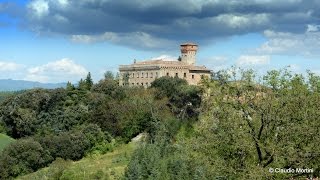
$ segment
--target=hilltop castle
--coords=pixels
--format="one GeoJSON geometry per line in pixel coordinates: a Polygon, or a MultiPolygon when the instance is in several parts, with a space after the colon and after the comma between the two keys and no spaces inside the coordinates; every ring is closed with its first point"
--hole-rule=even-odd
{"type": "Polygon", "coordinates": [[[200,81],[202,76],[210,77],[211,71],[204,66],[196,66],[196,54],[198,49],[198,45],[193,43],[180,44],[181,48],[181,55],[178,61],[166,61],[162,59],[156,60],[151,60],[138,62],[134,61],[134,64],[128,65],[120,65],[119,69],[120,73],[120,85],[138,86],[142,86],[146,87],[150,86],[152,82],[156,79],[164,76],[177,77],[184,79],[186,79],[189,84],[193,85],[197,85],[200,81]]]}

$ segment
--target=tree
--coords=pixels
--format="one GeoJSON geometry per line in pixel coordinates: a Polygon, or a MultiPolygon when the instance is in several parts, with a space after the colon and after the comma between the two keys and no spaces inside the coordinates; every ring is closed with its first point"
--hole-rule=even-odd
{"type": "Polygon", "coordinates": [[[78,83],[78,89],[81,90],[87,90],[87,86],[86,81],[81,78],[79,82],[78,83]]]}
{"type": "Polygon", "coordinates": [[[68,82],[66,86],[66,89],[67,91],[71,91],[75,89],[74,85],[69,81],[68,82]]]}
{"type": "Polygon", "coordinates": [[[187,81],[186,80],[175,77],[162,77],[158,79],[157,79],[152,83],[151,87],[156,89],[156,97],[159,99],[166,97],[169,99],[169,105],[172,111],[173,112],[181,119],[189,118],[193,117],[197,117],[199,113],[197,109],[200,107],[201,101],[201,96],[202,92],[200,88],[196,86],[188,85],[187,81]]]}
{"type": "Polygon", "coordinates": [[[91,75],[91,73],[89,72],[86,77],[85,82],[87,91],[88,90],[90,90],[91,89],[93,85],[93,81],[91,75]]]}
{"type": "Polygon", "coordinates": [[[320,126],[318,122],[319,112],[315,107],[319,107],[316,102],[320,95],[308,89],[308,85],[303,76],[298,74],[293,75],[286,71],[270,71],[265,78],[265,85],[258,84],[252,81],[254,76],[251,71],[248,72],[240,72],[239,81],[232,81],[228,78],[222,81],[213,81],[210,86],[210,94],[202,106],[202,111],[201,120],[197,127],[197,135],[192,138],[187,146],[190,147],[190,156],[197,157],[198,161],[207,162],[213,162],[209,164],[210,174],[215,177],[219,176],[228,179],[249,179],[274,178],[285,179],[299,177],[319,176],[320,154],[316,144],[320,139],[319,135],[315,135],[320,126]],[[272,174],[267,171],[271,167],[279,167],[287,169],[289,168],[310,167],[314,169],[314,174],[272,174]]]}
{"type": "Polygon", "coordinates": [[[22,139],[16,141],[12,143],[7,147],[6,147],[0,155],[0,179],[7,179],[21,175],[31,173],[39,169],[40,168],[45,167],[48,163],[52,161],[52,158],[48,152],[37,142],[32,139],[22,139]]]}
{"type": "Polygon", "coordinates": [[[77,160],[81,159],[88,150],[92,147],[89,139],[87,139],[86,135],[81,132],[64,132],[58,135],[48,135],[44,137],[38,137],[38,140],[42,147],[48,151],[54,159],[58,157],[65,159],[76,160],[77,160]]]}
{"type": "Polygon", "coordinates": [[[113,72],[109,71],[106,71],[104,75],[104,79],[109,80],[115,80],[115,76],[114,76],[113,72]]]}
{"type": "Polygon", "coordinates": [[[175,77],[168,77],[167,76],[159,78],[152,82],[151,87],[152,88],[154,88],[158,90],[158,92],[157,96],[160,98],[164,97],[165,96],[170,97],[180,88],[181,88],[180,86],[184,85],[188,85],[187,81],[186,80],[175,77]]]}
{"type": "Polygon", "coordinates": [[[95,92],[105,94],[109,96],[112,96],[118,93],[121,93],[121,89],[119,87],[119,83],[112,79],[104,79],[102,80],[101,80],[96,84],[92,87],[92,91],[95,92]]]}

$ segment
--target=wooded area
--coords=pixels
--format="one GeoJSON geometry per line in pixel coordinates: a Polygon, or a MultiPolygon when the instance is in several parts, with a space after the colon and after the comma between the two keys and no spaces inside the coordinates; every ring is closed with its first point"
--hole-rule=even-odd
{"type": "Polygon", "coordinates": [[[148,134],[148,139],[135,150],[122,179],[266,179],[275,179],[309,177],[320,177],[320,151],[319,147],[320,137],[320,77],[310,72],[305,75],[293,74],[286,69],[270,71],[260,78],[251,70],[232,68],[227,71],[220,71],[214,74],[212,79],[203,79],[200,86],[191,86],[183,79],[167,77],[160,78],[153,82],[151,87],[147,89],[136,87],[119,86],[117,79],[110,73],[106,73],[105,78],[95,85],[92,81],[90,74],[76,87],[69,82],[66,88],[50,90],[40,89],[29,90],[9,97],[0,104],[0,130],[16,140],[4,149],[0,156],[0,179],[7,179],[30,173],[47,166],[57,158],[69,160],[78,160],[93,153],[103,154],[111,151],[118,144],[126,144],[134,137],[143,132],[148,134]],[[312,169],[313,173],[270,173],[269,168],[307,168],[312,169]]]}

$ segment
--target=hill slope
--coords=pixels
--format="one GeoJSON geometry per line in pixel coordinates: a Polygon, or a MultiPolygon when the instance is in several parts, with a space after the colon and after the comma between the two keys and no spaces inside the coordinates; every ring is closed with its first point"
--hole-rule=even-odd
{"type": "Polygon", "coordinates": [[[0,132],[0,152],[9,144],[15,140],[10,137],[4,134],[1,134],[0,132]]]}
{"type": "Polygon", "coordinates": [[[66,83],[43,83],[30,81],[18,80],[4,79],[0,79],[0,91],[17,91],[26,89],[39,88],[52,89],[56,88],[65,87],[66,85],[66,83]]]}
{"type": "Polygon", "coordinates": [[[32,180],[55,179],[74,179],[78,180],[97,179],[119,179],[123,174],[125,169],[136,146],[137,145],[133,143],[129,143],[118,147],[112,152],[110,152],[104,155],[93,155],[76,162],[69,161],[65,161],[61,159],[54,162],[48,167],[40,170],[34,173],[29,174],[25,176],[19,177],[16,179],[23,180],[27,180],[34,179],[32,180]]]}

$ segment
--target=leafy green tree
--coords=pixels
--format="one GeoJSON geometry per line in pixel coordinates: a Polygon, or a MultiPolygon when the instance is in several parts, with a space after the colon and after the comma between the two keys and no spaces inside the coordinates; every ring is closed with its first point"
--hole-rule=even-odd
{"type": "Polygon", "coordinates": [[[96,84],[92,87],[92,91],[98,93],[103,93],[109,96],[114,97],[115,97],[116,94],[121,93],[122,88],[119,88],[118,82],[114,81],[116,80],[108,79],[105,79],[101,80],[96,84]]]}
{"type": "Polygon", "coordinates": [[[319,93],[314,93],[309,90],[307,82],[302,75],[292,75],[286,69],[280,72],[276,71],[270,71],[264,79],[265,86],[254,83],[252,80],[255,76],[250,72],[242,72],[237,82],[232,81],[224,76],[210,84],[210,96],[204,102],[202,111],[201,120],[197,128],[197,135],[191,139],[188,147],[198,147],[189,152],[193,155],[189,155],[198,157],[198,161],[207,162],[212,162],[209,166],[211,176],[216,177],[223,177],[227,179],[249,179],[274,178],[307,177],[313,174],[272,174],[267,171],[271,167],[289,168],[308,167],[314,169],[313,176],[319,176],[319,152],[316,147],[319,136],[315,135],[319,126],[317,122],[318,111],[314,108],[318,106],[314,98],[319,97],[319,93]]]}
{"type": "Polygon", "coordinates": [[[170,77],[162,77],[157,79],[152,83],[151,87],[156,89],[156,98],[160,99],[166,97],[169,99],[169,105],[171,109],[180,119],[191,118],[196,118],[198,115],[201,102],[201,96],[202,92],[201,88],[196,86],[188,85],[187,81],[183,79],[170,77]]]}
{"type": "Polygon", "coordinates": [[[78,131],[82,132],[90,142],[90,146],[92,147],[101,143],[106,142],[111,142],[112,138],[110,134],[107,132],[103,132],[99,126],[95,124],[84,124],[74,130],[75,131],[77,132],[78,131]]]}
{"type": "Polygon", "coordinates": [[[201,88],[197,86],[187,85],[183,85],[170,97],[169,101],[172,105],[171,108],[178,116],[178,118],[182,119],[182,120],[186,118],[197,118],[200,112],[201,98],[202,92],[201,88]]]}
{"type": "Polygon", "coordinates": [[[32,139],[22,139],[16,141],[12,143],[7,147],[6,147],[0,155],[0,179],[8,179],[22,175],[34,172],[40,168],[45,167],[48,163],[52,161],[52,158],[48,152],[37,142],[32,139]]]}
{"type": "Polygon", "coordinates": [[[188,84],[186,80],[175,77],[168,77],[167,76],[159,78],[152,82],[151,87],[154,88],[158,89],[158,94],[156,95],[160,98],[165,97],[163,96],[170,97],[180,88],[181,88],[180,86],[188,84]]]}
{"type": "Polygon", "coordinates": [[[59,135],[48,135],[44,137],[38,137],[38,141],[39,141],[43,148],[50,152],[51,156],[55,158],[59,157],[64,159],[77,160],[81,159],[84,155],[91,147],[91,143],[89,139],[87,139],[86,135],[81,132],[64,132],[59,135]]]}

